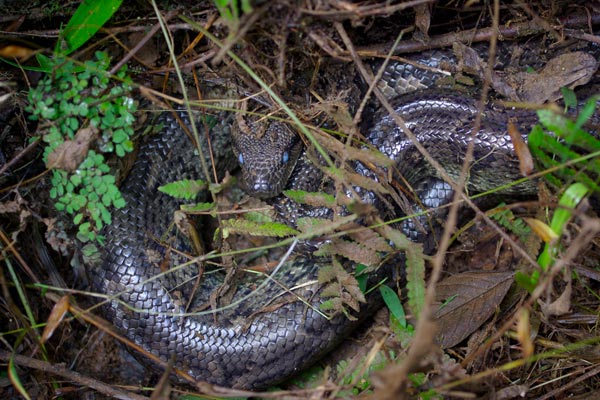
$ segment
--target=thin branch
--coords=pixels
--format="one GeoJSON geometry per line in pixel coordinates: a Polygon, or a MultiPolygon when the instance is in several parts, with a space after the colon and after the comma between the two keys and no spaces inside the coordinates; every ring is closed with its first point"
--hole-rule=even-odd
{"type": "Polygon", "coordinates": [[[72,371],[68,369],[62,364],[54,364],[20,355],[15,355],[4,350],[0,350],[0,360],[8,363],[12,359],[15,364],[45,372],[51,374],[63,377],[83,387],[89,387],[96,390],[101,393],[114,398],[126,400],[148,400],[148,397],[125,391],[116,388],[103,382],[91,378],[72,371]]]}

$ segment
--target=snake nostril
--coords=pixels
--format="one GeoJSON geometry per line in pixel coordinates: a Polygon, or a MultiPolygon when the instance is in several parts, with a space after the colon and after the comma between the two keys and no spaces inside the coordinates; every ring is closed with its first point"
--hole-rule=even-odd
{"type": "Polygon", "coordinates": [[[253,187],[254,190],[260,192],[269,190],[271,185],[270,185],[266,182],[256,182],[253,187]]]}

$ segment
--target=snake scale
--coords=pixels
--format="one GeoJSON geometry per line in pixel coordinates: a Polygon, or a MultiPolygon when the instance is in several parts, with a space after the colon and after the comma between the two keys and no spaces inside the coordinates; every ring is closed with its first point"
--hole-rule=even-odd
{"type": "MultiPolygon", "coordinates": [[[[321,301],[316,277],[324,261],[307,254],[294,254],[284,259],[269,278],[262,274],[243,271],[237,289],[226,305],[215,312],[205,308],[201,311],[188,306],[187,299],[193,295],[195,305],[211,304],[213,289],[226,281],[226,271],[205,269],[183,255],[192,251],[183,234],[173,227],[173,215],[179,208],[181,202],[158,191],[158,187],[174,180],[203,178],[197,152],[173,115],[164,112],[159,119],[163,130],[142,143],[139,157],[121,188],[127,207],[114,212],[112,225],[106,229],[105,258],[101,266],[93,269],[92,281],[95,290],[111,296],[103,307],[104,314],[122,334],[150,353],[199,380],[233,388],[260,389],[285,378],[314,362],[356,327],[379,303],[373,294],[352,321],[340,314],[328,320],[317,311],[321,301]],[[293,296],[284,288],[293,288],[293,296]]],[[[418,139],[455,178],[460,167],[478,109],[474,100],[459,92],[427,90],[393,99],[392,105],[418,139]]],[[[399,171],[417,191],[422,204],[414,207],[435,207],[446,203],[453,191],[427,164],[391,117],[381,110],[366,118],[366,140],[393,160],[399,171]]],[[[314,168],[303,154],[302,144],[278,124],[262,136],[276,145],[274,149],[236,141],[237,157],[242,164],[249,192],[274,191],[267,175],[273,172],[273,166],[262,170],[257,165],[258,159],[271,160],[278,170],[286,170],[282,179],[287,187],[307,189],[315,182],[314,168]],[[250,150],[262,147],[258,157],[250,150]]],[[[470,172],[470,190],[475,193],[519,178],[518,166],[511,140],[506,131],[507,119],[516,115],[508,110],[488,106],[484,111],[481,128],[474,138],[476,162],[470,172]]],[[[217,172],[233,169],[231,134],[215,135],[219,131],[230,132],[233,118],[226,113],[219,115],[217,126],[211,128],[211,140],[217,172]]],[[[359,163],[354,166],[358,173],[373,177],[369,169],[359,163]]],[[[531,117],[526,117],[519,127],[520,132],[528,132],[531,117]]],[[[521,193],[534,191],[532,184],[516,189],[521,193]]],[[[363,191],[364,201],[374,201],[371,193],[363,191]]],[[[375,280],[390,273],[381,267],[375,280]]],[[[195,200],[204,201],[207,194],[203,193],[195,200]]],[[[199,131],[203,133],[205,126],[198,122],[199,131]]],[[[190,118],[180,114],[187,125],[190,118]]],[[[202,149],[208,145],[203,138],[202,149]]]]}

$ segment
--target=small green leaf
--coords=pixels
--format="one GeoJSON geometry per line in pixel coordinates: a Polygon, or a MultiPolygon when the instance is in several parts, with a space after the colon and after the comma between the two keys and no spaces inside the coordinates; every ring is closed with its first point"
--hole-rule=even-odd
{"type": "Polygon", "coordinates": [[[335,206],[335,197],[331,195],[323,193],[317,192],[307,192],[299,190],[284,190],[283,193],[285,196],[298,203],[302,204],[306,204],[317,207],[328,207],[330,208],[335,206]]]}
{"type": "Polygon", "coordinates": [[[561,92],[563,96],[564,102],[566,107],[571,108],[575,108],[577,105],[577,99],[574,91],[571,89],[567,87],[561,87],[561,92]]]}
{"type": "Polygon", "coordinates": [[[122,208],[126,205],[126,201],[121,197],[120,198],[113,200],[113,206],[118,209],[122,208]]]}
{"type": "Polygon", "coordinates": [[[526,274],[525,272],[521,271],[517,271],[515,274],[515,282],[530,293],[534,293],[533,292],[537,286],[538,280],[526,274]]]}
{"type": "Polygon", "coordinates": [[[200,191],[206,188],[206,182],[202,180],[187,180],[187,179],[170,183],[162,186],[158,188],[158,190],[173,197],[188,200],[194,199],[200,191]]]}
{"type": "Polygon", "coordinates": [[[89,222],[85,222],[79,226],[79,232],[80,232],[85,234],[89,232],[91,227],[91,223],[89,222]]]}
{"type": "Polygon", "coordinates": [[[386,305],[392,314],[397,320],[402,328],[406,328],[407,324],[405,312],[397,293],[392,289],[386,285],[382,285],[379,289],[383,299],[386,305]]]}
{"type": "Polygon", "coordinates": [[[133,143],[131,140],[127,140],[122,143],[121,144],[123,148],[126,152],[130,152],[133,151],[134,145],[133,147],[133,143]]]}
{"type": "Polygon", "coordinates": [[[113,132],[113,134],[112,139],[114,143],[121,143],[128,139],[129,138],[128,136],[123,129],[118,129],[113,132]]]}
{"type": "Polygon", "coordinates": [[[82,251],[85,257],[91,257],[98,253],[99,251],[96,245],[92,244],[88,244],[84,246],[83,245],[82,251]]]}
{"type": "Polygon", "coordinates": [[[191,213],[195,213],[205,212],[214,208],[216,203],[212,202],[202,202],[204,203],[199,203],[187,205],[188,204],[181,205],[181,210],[187,212],[191,213]]]}
{"type": "Polygon", "coordinates": [[[105,193],[101,198],[102,200],[102,204],[103,204],[108,207],[109,206],[111,205],[112,201],[112,197],[105,193]]]}
{"type": "Polygon", "coordinates": [[[576,127],[581,128],[591,117],[596,111],[597,107],[597,103],[600,99],[600,95],[595,95],[597,96],[593,96],[587,100],[584,106],[581,110],[576,121],[576,127]]]}
{"type": "Polygon", "coordinates": [[[69,179],[74,186],[79,186],[82,182],[82,177],[81,175],[76,173],[76,174],[71,175],[69,179]]]}
{"type": "Polygon", "coordinates": [[[102,207],[100,211],[101,213],[101,218],[104,223],[108,225],[111,224],[112,220],[112,218],[110,212],[104,207],[102,207]]]}
{"type": "Polygon", "coordinates": [[[83,214],[81,213],[77,213],[79,214],[76,214],[73,220],[73,221],[75,225],[79,225],[83,218],[83,214]]]}
{"type": "Polygon", "coordinates": [[[227,229],[229,233],[245,234],[249,235],[258,236],[281,237],[289,236],[299,234],[296,230],[282,223],[273,222],[260,224],[255,222],[239,219],[229,219],[222,221],[221,226],[224,230],[227,229]]]}

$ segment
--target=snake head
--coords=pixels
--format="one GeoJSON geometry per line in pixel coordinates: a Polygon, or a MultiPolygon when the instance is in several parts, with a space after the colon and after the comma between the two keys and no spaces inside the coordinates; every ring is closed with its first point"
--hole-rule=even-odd
{"type": "Polygon", "coordinates": [[[281,193],[284,189],[300,155],[303,147],[299,136],[284,123],[275,121],[268,121],[266,128],[262,134],[256,133],[258,124],[253,124],[251,128],[252,132],[244,132],[234,128],[233,138],[234,150],[242,171],[242,184],[246,192],[250,195],[264,199],[273,197],[281,193]]]}

